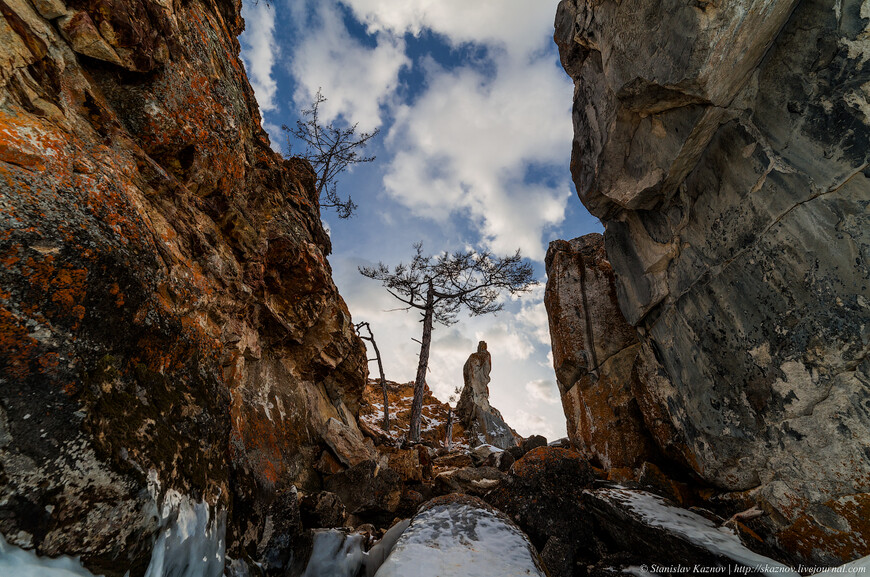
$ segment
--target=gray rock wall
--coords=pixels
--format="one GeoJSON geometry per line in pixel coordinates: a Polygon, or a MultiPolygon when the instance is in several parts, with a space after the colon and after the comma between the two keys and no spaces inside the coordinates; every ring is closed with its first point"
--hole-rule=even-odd
{"type": "Polygon", "coordinates": [[[556,38],[565,68],[575,80],[573,174],[582,202],[606,223],[605,249],[616,274],[620,309],[641,335],[640,407],[658,445],[676,448],[699,476],[725,490],[739,492],[762,506],[779,545],[807,559],[822,561],[848,560],[870,552],[870,527],[866,523],[870,486],[870,343],[870,169],[870,3],[857,1],[736,0],[722,3],[641,0],[637,2],[562,0],[556,20],[556,38]]]}

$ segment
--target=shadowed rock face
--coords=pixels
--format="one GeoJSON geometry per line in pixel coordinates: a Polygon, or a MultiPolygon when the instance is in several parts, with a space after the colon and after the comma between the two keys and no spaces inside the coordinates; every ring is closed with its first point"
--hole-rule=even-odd
{"type": "Polygon", "coordinates": [[[870,141],[870,55],[867,44],[870,11],[859,1],[736,0],[728,3],[660,1],[633,2],[562,0],[556,20],[556,38],[565,68],[575,81],[573,175],[582,202],[606,224],[605,247],[615,274],[620,310],[639,333],[638,403],[657,446],[675,452],[697,475],[727,491],[744,491],[770,514],[765,518],[779,545],[810,561],[831,562],[853,559],[868,552],[870,527],[857,513],[870,503],[870,456],[864,447],[870,434],[870,221],[868,217],[870,141]]]}
{"type": "Polygon", "coordinates": [[[322,453],[327,422],[341,425],[345,438],[359,437],[355,419],[366,376],[364,348],[352,329],[349,314],[330,277],[328,238],[321,227],[312,171],[304,162],[283,160],[270,149],[241,61],[236,36],[243,28],[238,2],[205,0],[177,3],[137,0],[118,2],[1,0],[0,11],[0,204],[0,497],[5,502],[0,529],[11,543],[49,554],[82,555],[88,565],[112,575],[146,564],[157,517],[155,496],[171,488],[231,511],[228,542],[231,555],[244,546],[255,557],[266,516],[282,515],[279,498],[292,485],[318,487],[312,461],[322,453]]]}

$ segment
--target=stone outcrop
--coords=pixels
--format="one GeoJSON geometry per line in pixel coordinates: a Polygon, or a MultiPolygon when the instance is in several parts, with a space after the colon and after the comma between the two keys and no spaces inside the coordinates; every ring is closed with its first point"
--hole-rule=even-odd
{"type": "Polygon", "coordinates": [[[279,510],[291,485],[313,491],[322,483],[312,464],[327,447],[322,435],[340,428],[342,439],[362,438],[355,422],[366,377],[366,356],[325,260],[331,245],[321,225],[313,172],[305,162],[283,159],[271,150],[239,55],[240,3],[228,0],[79,2],[0,0],[0,230],[0,499],[4,503],[0,529],[9,542],[47,555],[70,554],[106,575],[142,574],[158,524],[154,514],[169,489],[206,502],[212,509],[228,511],[228,552],[253,558],[269,547],[263,527],[293,513],[279,510]]]}
{"type": "Polygon", "coordinates": [[[464,387],[457,405],[456,412],[474,445],[490,444],[503,450],[517,445],[518,436],[506,423],[498,410],[490,405],[488,385],[490,381],[491,363],[491,356],[484,341],[480,341],[477,352],[470,355],[463,368],[464,387]]]}
{"type": "MultiPolygon", "coordinates": [[[[865,441],[870,435],[870,302],[868,294],[870,163],[870,54],[867,47],[870,19],[866,1],[735,0],[729,3],[561,0],[556,19],[556,39],[566,71],[575,80],[572,172],[581,201],[605,224],[604,244],[615,275],[619,309],[638,333],[637,399],[644,422],[656,445],[706,481],[768,512],[763,521],[773,543],[807,561],[833,563],[868,554],[870,528],[858,513],[870,503],[870,460],[865,441]]],[[[560,385],[569,387],[574,374],[560,377],[560,385]]],[[[584,341],[581,350],[601,349],[584,341]]]]}
{"type": "Polygon", "coordinates": [[[603,235],[594,233],[569,241],[555,241],[550,244],[546,259],[548,277],[544,301],[548,313],[555,371],[566,417],[568,434],[573,445],[597,465],[606,469],[619,468],[634,468],[652,457],[654,447],[631,387],[637,377],[634,367],[640,348],[636,330],[626,322],[619,308],[613,270],[606,258],[603,235]]]}

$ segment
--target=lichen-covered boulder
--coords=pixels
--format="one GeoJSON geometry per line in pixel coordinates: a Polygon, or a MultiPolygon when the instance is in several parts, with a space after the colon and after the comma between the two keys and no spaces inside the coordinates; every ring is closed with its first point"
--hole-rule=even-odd
{"type": "Polygon", "coordinates": [[[529,536],[535,546],[541,551],[551,536],[568,538],[574,550],[585,547],[591,535],[591,523],[581,501],[583,491],[591,486],[593,478],[589,464],[580,454],[572,450],[552,447],[539,447],[529,452],[513,464],[505,478],[484,497],[486,501],[511,517],[529,536]]]}

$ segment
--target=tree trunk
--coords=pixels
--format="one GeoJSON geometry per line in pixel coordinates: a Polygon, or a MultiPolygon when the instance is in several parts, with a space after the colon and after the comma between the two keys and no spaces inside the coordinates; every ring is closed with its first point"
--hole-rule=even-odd
{"type": "Polygon", "coordinates": [[[389,401],[385,376],[380,353],[377,345],[371,332],[371,329],[368,330],[372,336],[371,341],[375,352],[379,370],[380,380],[383,395],[384,407],[383,429],[388,432],[390,427],[389,406],[389,401]]]}
{"type": "Polygon", "coordinates": [[[431,281],[428,287],[426,305],[423,322],[423,332],[418,367],[415,384],[411,415],[410,430],[410,441],[415,442],[420,442],[420,430],[425,382],[429,359],[434,311],[434,289],[431,281]]]}
{"type": "Polygon", "coordinates": [[[446,430],[446,447],[448,451],[452,450],[453,423],[453,412],[452,408],[448,410],[448,414],[446,430]]]}

